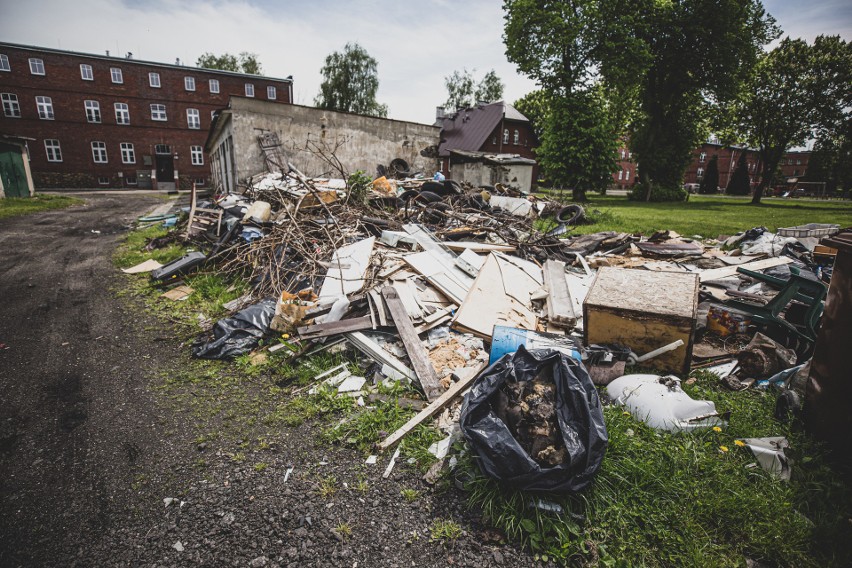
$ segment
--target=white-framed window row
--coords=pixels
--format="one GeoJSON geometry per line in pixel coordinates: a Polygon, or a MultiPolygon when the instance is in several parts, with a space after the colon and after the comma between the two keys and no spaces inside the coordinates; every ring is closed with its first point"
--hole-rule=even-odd
{"type": "Polygon", "coordinates": [[[0,96],[0,100],[2,100],[3,112],[6,117],[21,118],[21,114],[19,102],[17,95],[12,93],[2,93],[0,96]]]}
{"type": "Polygon", "coordinates": [[[123,73],[121,68],[112,67],[110,69],[111,79],[112,83],[117,84],[123,84],[123,73]]]}
{"type": "Polygon", "coordinates": [[[267,86],[267,99],[270,100],[276,100],[277,98],[277,90],[275,86],[267,86]]]}
{"type": "Polygon", "coordinates": [[[51,97],[41,96],[35,96],[39,118],[43,120],[54,120],[55,117],[51,97]]]}
{"type": "Polygon", "coordinates": [[[195,91],[196,89],[195,78],[193,77],[186,76],[184,78],[185,90],[188,91],[195,91]]]}
{"type": "Polygon", "coordinates": [[[187,122],[188,128],[193,129],[200,129],[200,115],[198,109],[187,108],[186,112],[187,116],[187,122]]]}
{"type": "Polygon", "coordinates": [[[163,104],[150,104],[151,114],[151,119],[155,121],[166,121],[167,119],[166,106],[163,104]]]}
{"type": "Polygon", "coordinates": [[[94,79],[92,66],[87,64],[80,64],[81,79],[91,81],[94,79]]]}
{"type": "Polygon", "coordinates": [[[46,153],[48,163],[49,162],[63,162],[62,157],[60,144],[59,140],[55,139],[45,139],[44,142],[46,153]]]}
{"type": "Polygon", "coordinates": [[[153,88],[161,88],[160,76],[159,73],[150,72],[148,75],[149,77],[149,86],[153,88]]]}
{"type": "Polygon", "coordinates": [[[106,143],[101,141],[92,141],[91,144],[93,159],[94,163],[108,163],[107,151],[106,147],[106,143]]]}
{"type": "Polygon", "coordinates": [[[121,159],[123,164],[136,164],[135,151],[133,143],[120,143],[121,159]]]}
{"type": "Polygon", "coordinates": [[[36,75],[45,75],[45,68],[43,60],[38,58],[29,58],[29,65],[31,74],[36,75]]]}
{"type": "Polygon", "coordinates": [[[210,93],[218,94],[220,92],[220,88],[219,81],[215,79],[210,79],[209,82],[209,89],[210,93]]]}
{"type": "Polygon", "coordinates": [[[204,165],[203,154],[203,150],[201,146],[190,146],[191,154],[191,164],[196,166],[200,166],[204,165]]]}
{"type": "Polygon", "coordinates": [[[130,125],[130,120],[129,107],[127,103],[114,103],[115,115],[116,124],[123,125],[130,125]]]}
{"type": "Polygon", "coordinates": [[[87,122],[92,123],[101,123],[101,115],[99,103],[98,101],[90,100],[85,100],[84,102],[87,120],[87,122]]]}
{"type": "Polygon", "coordinates": [[[246,83],[245,86],[245,96],[248,97],[253,97],[255,96],[254,89],[254,85],[250,83],[246,83]]]}
{"type": "Polygon", "coordinates": [[[0,54],[0,71],[4,71],[9,72],[11,71],[9,60],[7,55],[5,54],[0,54]]]}
{"type": "Polygon", "coordinates": [[[520,141],[519,135],[519,131],[518,130],[514,130],[513,139],[513,144],[515,145],[519,145],[520,141]]]}

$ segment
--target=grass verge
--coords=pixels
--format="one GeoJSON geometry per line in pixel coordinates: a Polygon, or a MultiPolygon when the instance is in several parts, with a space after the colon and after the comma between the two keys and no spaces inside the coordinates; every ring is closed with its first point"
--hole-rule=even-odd
{"type": "Polygon", "coordinates": [[[5,218],[35,213],[48,210],[65,208],[71,206],[85,203],[82,199],[64,196],[50,195],[36,195],[29,198],[8,198],[0,199],[0,219],[5,218]]]}

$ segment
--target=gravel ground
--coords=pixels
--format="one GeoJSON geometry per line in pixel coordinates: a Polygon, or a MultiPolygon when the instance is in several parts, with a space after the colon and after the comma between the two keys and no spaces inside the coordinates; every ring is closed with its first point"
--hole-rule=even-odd
{"type": "Polygon", "coordinates": [[[3,296],[0,323],[0,389],[0,566],[481,566],[540,566],[528,552],[500,542],[500,535],[480,522],[478,513],[466,509],[463,495],[453,488],[427,488],[414,468],[400,462],[388,479],[381,479],[388,457],[369,467],[360,453],[322,443],[310,423],[284,431],[264,449],[255,449],[237,461],[228,449],[199,444],[186,417],[164,402],[152,386],[156,374],[179,363],[185,349],[162,322],[153,321],[127,300],[115,297],[122,280],[109,259],[130,220],[163,202],[159,199],[127,196],[88,197],[84,206],[0,221],[0,286],[3,296]],[[433,540],[430,528],[441,518],[456,522],[464,531],[454,540],[433,540]],[[409,501],[400,494],[403,489],[416,489],[417,497],[409,501]]]}

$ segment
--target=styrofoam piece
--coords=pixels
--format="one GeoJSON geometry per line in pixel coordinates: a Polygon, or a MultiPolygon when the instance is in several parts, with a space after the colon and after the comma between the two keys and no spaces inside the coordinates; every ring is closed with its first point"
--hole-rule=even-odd
{"type": "Polygon", "coordinates": [[[359,392],[367,380],[363,377],[353,375],[348,377],[339,384],[338,389],[338,393],[359,392]]]}
{"type": "Polygon", "coordinates": [[[607,385],[607,394],[618,404],[625,406],[635,418],[656,429],[671,431],[686,431],[723,425],[724,421],[720,418],[712,401],[694,400],[680,388],[680,380],[673,376],[663,376],[646,374],[624,375],[616,379],[607,385]]]}

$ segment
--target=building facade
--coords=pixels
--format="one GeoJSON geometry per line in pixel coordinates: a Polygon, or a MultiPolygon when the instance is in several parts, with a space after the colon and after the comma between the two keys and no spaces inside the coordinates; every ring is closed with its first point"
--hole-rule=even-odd
{"type": "Polygon", "coordinates": [[[292,103],[292,80],[136,60],[129,53],[125,58],[86,54],[0,42],[0,99],[3,111],[0,117],[0,134],[29,138],[28,148],[35,186],[40,188],[79,187],[170,189],[209,184],[210,165],[203,148],[215,112],[227,106],[230,95],[239,95],[277,103],[292,103]]]}

